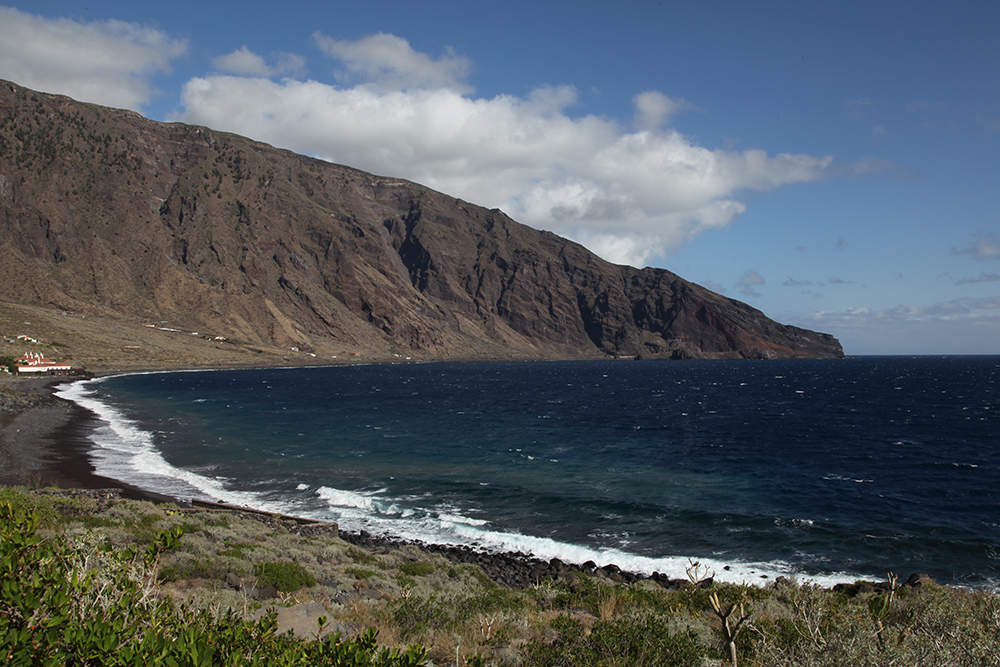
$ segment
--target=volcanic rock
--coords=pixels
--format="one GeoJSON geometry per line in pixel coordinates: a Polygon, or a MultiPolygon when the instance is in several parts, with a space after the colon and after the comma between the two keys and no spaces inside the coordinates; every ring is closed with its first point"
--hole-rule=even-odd
{"type": "Polygon", "coordinates": [[[327,357],[340,354],[434,358],[542,358],[749,359],[844,356],[833,336],[775,323],[756,309],[689,282],[666,270],[613,265],[569,240],[519,224],[499,210],[489,210],[402,179],[381,176],[291,153],[236,135],[183,124],[154,122],[130,111],[111,109],[0,82],[0,300],[115,318],[170,323],[169,327],[207,333],[241,345],[272,346],[327,357]]]}

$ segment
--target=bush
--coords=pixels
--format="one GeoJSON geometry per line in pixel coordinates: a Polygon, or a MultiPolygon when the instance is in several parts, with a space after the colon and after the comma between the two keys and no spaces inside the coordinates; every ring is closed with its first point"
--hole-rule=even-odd
{"type": "Polygon", "coordinates": [[[427,650],[416,645],[404,650],[375,647],[376,631],[370,630],[356,640],[341,641],[338,633],[321,642],[309,642],[289,634],[277,635],[274,613],[254,622],[243,621],[232,613],[222,617],[176,609],[155,593],[156,562],[160,552],[178,545],[182,531],[163,531],[147,549],[115,550],[93,534],[72,543],[59,539],[44,540],[38,533],[39,515],[7,502],[0,504],[0,657],[6,665],[124,665],[147,664],[188,665],[315,665],[385,667],[417,667],[425,664],[427,650]]]}
{"type": "Polygon", "coordinates": [[[397,628],[404,640],[416,638],[432,630],[442,630],[453,626],[452,612],[454,608],[450,603],[443,602],[433,595],[428,597],[413,595],[395,599],[390,602],[385,611],[386,619],[397,628]]]}
{"type": "Polygon", "coordinates": [[[80,505],[78,500],[50,495],[42,495],[31,493],[26,493],[24,487],[0,487],[0,504],[7,503],[17,511],[37,514],[41,526],[51,527],[58,523],[62,520],[62,509],[77,509],[80,505]]]}
{"type": "Polygon", "coordinates": [[[428,563],[417,561],[413,561],[402,564],[398,569],[400,573],[411,577],[418,576],[425,576],[434,572],[436,568],[428,563]]]}
{"type": "Polygon", "coordinates": [[[707,653],[691,633],[673,633],[665,618],[647,613],[620,617],[613,621],[597,621],[588,637],[584,632],[582,624],[564,615],[551,624],[560,634],[558,641],[548,644],[537,640],[528,645],[524,665],[534,667],[554,667],[560,665],[587,665],[591,667],[623,667],[637,665],[648,667],[683,667],[700,664],[707,653]]]}
{"type": "Polygon", "coordinates": [[[365,580],[379,576],[375,571],[362,568],[350,567],[344,569],[344,573],[352,576],[360,580],[365,580]]]}
{"type": "Polygon", "coordinates": [[[285,561],[265,562],[255,564],[254,573],[257,578],[257,588],[272,585],[279,591],[289,593],[293,592],[303,587],[315,587],[316,582],[312,575],[303,568],[299,563],[285,561]]]}

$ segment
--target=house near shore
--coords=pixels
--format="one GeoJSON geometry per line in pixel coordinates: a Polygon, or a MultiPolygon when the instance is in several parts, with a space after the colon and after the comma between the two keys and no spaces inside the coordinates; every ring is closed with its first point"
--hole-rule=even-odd
{"type": "Polygon", "coordinates": [[[27,352],[22,356],[15,360],[14,365],[17,370],[18,374],[64,374],[72,371],[72,367],[68,364],[53,361],[46,358],[41,353],[35,353],[27,352]]]}

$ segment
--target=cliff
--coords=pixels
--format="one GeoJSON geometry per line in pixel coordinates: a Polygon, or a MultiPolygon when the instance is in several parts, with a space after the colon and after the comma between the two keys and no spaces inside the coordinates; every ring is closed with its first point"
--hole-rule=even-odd
{"type": "Polygon", "coordinates": [[[0,300],[132,320],[147,318],[259,345],[326,353],[332,350],[455,358],[579,358],[613,356],[652,358],[771,358],[844,356],[839,342],[831,336],[776,323],[754,308],[710,291],[665,270],[611,265],[571,241],[521,225],[498,210],[488,210],[401,179],[382,177],[288,152],[242,137],[201,127],[154,122],[129,111],[105,108],[0,82],[0,300]]]}

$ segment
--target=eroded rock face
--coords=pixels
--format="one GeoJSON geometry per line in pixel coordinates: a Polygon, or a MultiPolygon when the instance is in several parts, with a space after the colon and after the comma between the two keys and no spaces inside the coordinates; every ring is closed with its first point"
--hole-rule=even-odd
{"type": "Polygon", "coordinates": [[[752,307],[708,291],[667,271],[614,266],[568,240],[518,224],[498,210],[487,210],[401,179],[384,178],[280,150],[238,136],[185,125],[155,123],[130,112],[109,109],[0,82],[0,299],[115,315],[163,319],[253,343],[308,349],[331,342],[356,350],[454,358],[562,358],[616,356],[669,359],[843,357],[839,343],[831,336],[777,324],[752,307]]]}

